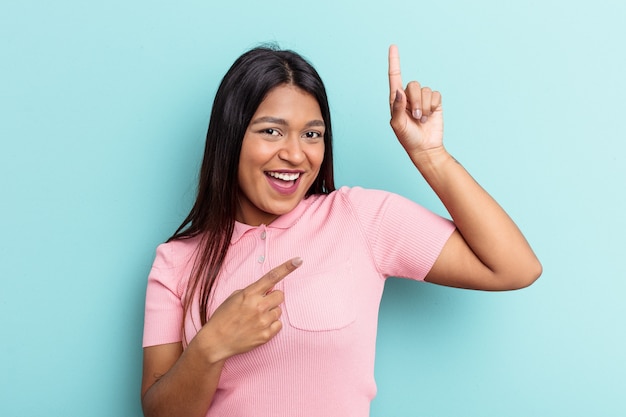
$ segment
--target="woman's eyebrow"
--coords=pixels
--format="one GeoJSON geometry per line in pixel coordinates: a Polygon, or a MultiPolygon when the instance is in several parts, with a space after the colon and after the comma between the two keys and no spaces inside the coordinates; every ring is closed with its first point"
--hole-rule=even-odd
{"type": "Polygon", "coordinates": [[[307,122],[305,126],[308,127],[325,127],[325,124],[323,120],[313,120],[308,122],[307,122]]]}
{"type": "MultiPolygon", "coordinates": [[[[288,126],[288,122],[285,119],[268,116],[264,116],[253,120],[250,124],[271,123],[286,126],[288,126]]],[[[325,124],[323,120],[319,120],[315,119],[317,120],[312,120],[306,123],[304,127],[325,127],[325,124]]]]}
{"type": "Polygon", "coordinates": [[[287,121],[284,119],[268,116],[264,116],[256,119],[251,122],[250,124],[269,123],[277,124],[282,125],[288,125],[287,121]]]}

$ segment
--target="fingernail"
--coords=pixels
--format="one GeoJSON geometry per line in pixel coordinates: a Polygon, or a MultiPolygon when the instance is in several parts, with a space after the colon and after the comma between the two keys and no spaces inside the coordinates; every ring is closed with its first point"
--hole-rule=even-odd
{"type": "Polygon", "coordinates": [[[292,265],[296,267],[299,267],[303,262],[302,258],[298,257],[293,259],[292,260],[292,265]]]}
{"type": "Polygon", "coordinates": [[[422,112],[421,109],[417,109],[413,110],[413,117],[418,120],[420,120],[422,116],[422,112]]]}
{"type": "Polygon", "coordinates": [[[428,117],[426,116],[422,116],[420,119],[420,123],[426,123],[428,119],[428,117]]]}
{"type": "Polygon", "coordinates": [[[400,90],[396,90],[395,101],[397,102],[401,102],[401,95],[400,90]]]}

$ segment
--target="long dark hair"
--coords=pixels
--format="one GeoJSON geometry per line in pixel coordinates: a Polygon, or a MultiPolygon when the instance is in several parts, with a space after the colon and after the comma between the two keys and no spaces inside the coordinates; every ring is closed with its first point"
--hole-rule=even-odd
{"type": "Polygon", "coordinates": [[[211,291],[218,276],[227,253],[234,228],[239,191],[238,176],[238,163],[244,135],[251,120],[258,107],[272,89],[281,85],[293,85],[312,95],[318,101],[325,126],[325,155],[318,176],[305,195],[326,194],[334,191],[331,118],[325,87],[319,75],[312,65],[295,52],[268,47],[259,47],[246,52],[236,60],[224,77],[215,96],[208,129],[196,200],[190,212],[169,241],[196,237],[200,239],[186,294],[183,301],[185,316],[189,314],[195,294],[199,294],[199,314],[202,326],[208,319],[208,309],[211,291]]]}

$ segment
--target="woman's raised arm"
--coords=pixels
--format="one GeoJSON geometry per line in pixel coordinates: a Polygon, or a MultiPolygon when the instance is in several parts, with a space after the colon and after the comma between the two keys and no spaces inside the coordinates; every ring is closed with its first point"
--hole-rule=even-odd
{"type": "Polygon", "coordinates": [[[523,235],[509,216],[498,204],[443,147],[443,113],[440,93],[413,81],[404,88],[401,75],[399,54],[396,46],[391,46],[389,52],[389,72],[391,124],[395,134],[416,167],[444,204],[457,228],[444,247],[438,259],[425,279],[429,282],[456,287],[486,290],[506,290],[522,288],[531,284],[541,275],[542,267],[523,235]]]}

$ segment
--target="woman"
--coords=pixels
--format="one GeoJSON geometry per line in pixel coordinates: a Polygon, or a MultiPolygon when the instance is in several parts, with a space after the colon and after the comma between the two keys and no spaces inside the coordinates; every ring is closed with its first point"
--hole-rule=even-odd
{"type": "Polygon", "coordinates": [[[444,149],[441,95],[415,82],[403,86],[397,47],[391,46],[389,53],[391,127],[412,161],[442,201],[454,221],[448,221],[399,196],[385,192],[345,187],[335,191],[333,178],[331,121],[324,85],[313,67],[294,52],[259,48],[241,55],[224,77],[214,100],[196,203],[171,240],[159,247],[147,287],[142,406],[147,416],[367,416],[376,390],[373,378],[377,312],[386,276],[405,277],[448,286],[486,290],[508,290],[529,286],[541,273],[541,266],[520,231],[500,207],[444,149]]]}

